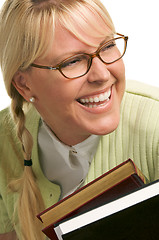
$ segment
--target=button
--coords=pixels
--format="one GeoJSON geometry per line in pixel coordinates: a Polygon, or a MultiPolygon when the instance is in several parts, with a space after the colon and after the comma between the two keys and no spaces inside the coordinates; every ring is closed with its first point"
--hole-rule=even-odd
{"type": "Polygon", "coordinates": [[[51,193],[50,196],[51,197],[54,195],[51,193]]]}
{"type": "Polygon", "coordinates": [[[77,151],[75,149],[71,148],[71,151],[73,154],[77,154],[77,151]]]}
{"type": "Polygon", "coordinates": [[[77,151],[73,150],[72,149],[72,153],[77,154],[77,151]]]}

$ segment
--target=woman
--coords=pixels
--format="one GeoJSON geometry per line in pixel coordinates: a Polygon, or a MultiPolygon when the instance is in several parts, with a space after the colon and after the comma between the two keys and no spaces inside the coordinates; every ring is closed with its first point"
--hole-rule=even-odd
{"type": "Polygon", "coordinates": [[[128,38],[120,34],[116,34],[114,26],[110,17],[103,5],[97,0],[6,0],[0,15],[0,62],[7,91],[12,100],[11,111],[5,110],[1,112],[1,130],[0,135],[1,141],[0,150],[2,154],[0,159],[1,167],[0,180],[1,184],[0,191],[0,214],[1,218],[0,239],[44,239],[36,214],[95,178],[114,166],[130,157],[134,158],[134,160],[151,182],[158,177],[157,162],[158,134],[156,134],[158,127],[157,120],[159,116],[156,110],[159,105],[157,97],[142,97],[131,90],[124,95],[125,87],[125,71],[122,58],[126,50],[128,38]],[[156,119],[151,123],[150,113],[156,119]],[[144,130],[145,117],[148,129],[144,130]],[[121,119],[119,125],[120,113],[121,111],[121,119]],[[137,147],[143,143],[140,149],[137,147]],[[154,133],[152,137],[152,128],[154,133]],[[17,133],[16,137],[15,126],[17,133]]]}

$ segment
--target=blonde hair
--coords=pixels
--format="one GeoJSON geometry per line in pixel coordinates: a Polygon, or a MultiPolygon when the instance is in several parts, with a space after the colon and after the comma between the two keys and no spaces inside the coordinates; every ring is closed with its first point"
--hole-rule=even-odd
{"type": "MultiPolygon", "coordinates": [[[[107,11],[99,0],[18,0],[6,0],[0,14],[0,63],[5,84],[8,94],[12,98],[11,109],[12,115],[16,125],[18,136],[22,145],[24,159],[30,160],[33,146],[33,140],[30,133],[25,126],[25,118],[24,107],[27,103],[24,99],[13,86],[12,83],[13,78],[17,71],[28,71],[30,68],[30,64],[42,55],[46,54],[47,46],[49,39],[48,34],[52,34],[53,38],[56,20],[60,21],[63,26],[75,35],[76,35],[78,39],[91,45],[92,43],[87,41],[81,32],[86,33],[90,36],[100,37],[105,36],[105,32],[115,32],[113,23],[107,11]],[[97,20],[97,19],[105,24],[105,31],[97,20]],[[49,33],[48,29],[53,29],[49,33]]],[[[32,172],[32,168],[25,166],[23,175],[21,179],[13,182],[10,186],[16,191],[20,192],[18,204],[18,216],[21,232],[21,240],[39,240],[44,238],[39,227],[35,222],[36,214],[44,209],[43,199],[36,183],[36,178],[32,172]],[[32,203],[32,208],[30,209],[29,201],[32,203]]]]}

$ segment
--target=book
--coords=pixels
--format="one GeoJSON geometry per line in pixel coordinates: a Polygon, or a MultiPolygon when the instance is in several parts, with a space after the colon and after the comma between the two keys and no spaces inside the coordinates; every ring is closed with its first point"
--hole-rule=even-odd
{"type": "Polygon", "coordinates": [[[159,238],[159,205],[159,180],[156,181],[118,199],[99,207],[68,220],[65,220],[56,227],[55,226],[55,231],[57,235],[59,240],[93,240],[91,239],[99,240],[103,239],[112,240],[134,240],[139,239],[150,240],[155,240],[159,238]]]}
{"type": "Polygon", "coordinates": [[[146,183],[146,178],[130,158],[114,168],[99,177],[76,191],[45,210],[37,216],[41,221],[43,226],[42,231],[51,239],[55,240],[58,239],[54,229],[57,223],[66,218],[68,218],[78,214],[82,213],[107,202],[111,201],[116,198],[130,192],[146,183]]]}

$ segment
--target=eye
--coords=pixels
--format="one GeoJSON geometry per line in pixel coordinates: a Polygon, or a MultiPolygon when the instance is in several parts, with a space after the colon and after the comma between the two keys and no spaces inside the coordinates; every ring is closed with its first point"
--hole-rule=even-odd
{"type": "Polygon", "coordinates": [[[107,51],[111,49],[116,46],[116,42],[115,41],[111,41],[111,42],[105,44],[101,49],[101,51],[104,51],[102,52],[107,51]]]}
{"type": "Polygon", "coordinates": [[[76,66],[81,63],[84,59],[84,56],[80,55],[82,56],[79,56],[71,58],[68,60],[62,63],[61,68],[71,67],[76,66]]]}

